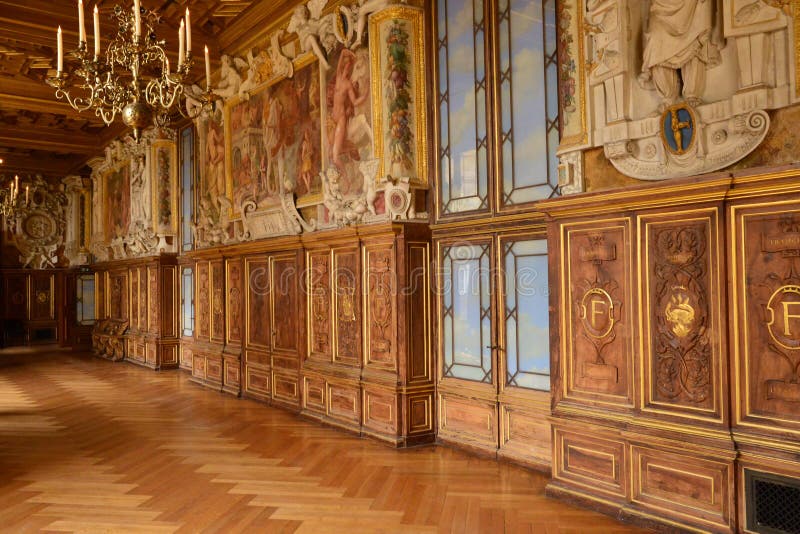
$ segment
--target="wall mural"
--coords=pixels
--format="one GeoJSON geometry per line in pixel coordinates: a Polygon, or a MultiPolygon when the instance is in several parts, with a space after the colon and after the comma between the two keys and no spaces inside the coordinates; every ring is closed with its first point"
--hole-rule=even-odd
{"type": "Polygon", "coordinates": [[[755,150],[766,137],[772,121],[768,112],[798,103],[797,81],[792,74],[797,63],[794,25],[800,13],[789,1],[755,0],[644,0],[572,0],[560,3],[560,39],[561,104],[564,109],[565,133],[559,152],[561,158],[560,181],[564,193],[584,190],[582,152],[599,146],[619,174],[642,180],[656,180],[700,174],[729,167],[755,150]]]}
{"type": "Polygon", "coordinates": [[[227,196],[233,200],[234,206],[240,206],[249,198],[259,207],[280,205],[280,193],[292,190],[299,198],[321,191],[320,173],[322,151],[320,121],[321,113],[318,68],[317,63],[307,60],[303,66],[295,70],[293,77],[279,80],[250,95],[247,99],[233,98],[226,107],[226,139],[227,153],[231,155],[227,162],[227,196]]]}
{"type": "Polygon", "coordinates": [[[242,57],[222,56],[216,93],[222,98],[215,109],[197,118],[199,167],[197,214],[194,231],[196,245],[203,247],[394,218],[427,217],[412,210],[414,194],[428,186],[424,163],[426,121],[423,107],[416,104],[424,98],[425,74],[421,63],[423,10],[385,0],[368,0],[329,6],[327,0],[312,0],[293,9],[287,23],[264,36],[261,44],[243,51],[242,57]],[[391,192],[393,209],[387,209],[385,198],[391,192]],[[374,124],[380,124],[380,134],[374,134],[374,124]]]}
{"type": "Polygon", "coordinates": [[[130,190],[131,185],[130,176],[130,161],[122,161],[117,168],[108,171],[104,176],[105,206],[105,224],[106,240],[111,240],[122,237],[127,233],[130,222],[130,203],[131,199],[130,190]]]}

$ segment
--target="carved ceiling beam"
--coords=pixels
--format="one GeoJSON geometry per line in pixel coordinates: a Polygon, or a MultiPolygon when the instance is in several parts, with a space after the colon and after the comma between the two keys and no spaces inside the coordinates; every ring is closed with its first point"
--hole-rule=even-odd
{"type": "MultiPolygon", "coordinates": [[[[291,8],[298,3],[297,0],[257,0],[218,35],[218,42],[221,50],[230,53],[238,50],[252,40],[255,34],[259,34],[271,26],[275,26],[279,21],[278,17],[288,20],[291,14],[291,8]]],[[[260,39],[265,42],[264,35],[260,39]]]]}
{"type": "Polygon", "coordinates": [[[88,156],[96,154],[100,151],[98,146],[102,141],[102,137],[98,135],[88,135],[77,132],[71,132],[55,129],[32,128],[27,130],[23,127],[15,127],[0,125],[0,146],[9,146],[19,148],[45,150],[57,153],[65,153],[82,154],[88,156]]]}

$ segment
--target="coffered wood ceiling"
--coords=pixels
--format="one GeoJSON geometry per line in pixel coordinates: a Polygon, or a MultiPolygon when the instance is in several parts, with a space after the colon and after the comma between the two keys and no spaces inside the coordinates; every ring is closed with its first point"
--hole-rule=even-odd
{"type": "MultiPolygon", "coordinates": [[[[78,114],[66,103],[55,98],[53,89],[44,83],[48,73],[55,66],[55,30],[60,24],[63,28],[65,51],[77,48],[77,0],[30,0],[16,1],[0,0],[0,156],[4,161],[0,174],[19,172],[40,172],[57,178],[80,170],[89,158],[102,153],[102,147],[125,130],[119,122],[108,128],[90,112],[78,114]]],[[[177,28],[187,6],[191,8],[195,54],[198,58],[204,44],[208,44],[214,59],[220,55],[220,42],[233,43],[255,24],[290,4],[285,0],[141,0],[144,7],[157,10],[163,16],[158,35],[176,48],[177,28]],[[223,37],[227,29],[233,37],[223,37]]],[[[108,35],[115,26],[110,15],[117,4],[129,5],[133,0],[98,0],[103,34],[108,35]]],[[[92,34],[90,13],[94,6],[93,0],[85,0],[88,34],[92,34]]],[[[196,68],[198,77],[202,76],[202,61],[197,61],[196,68]]]]}

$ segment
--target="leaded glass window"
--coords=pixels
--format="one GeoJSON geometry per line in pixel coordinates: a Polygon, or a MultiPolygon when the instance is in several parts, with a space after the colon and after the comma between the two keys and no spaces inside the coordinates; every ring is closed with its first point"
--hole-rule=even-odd
{"type": "Polygon", "coordinates": [[[486,38],[486,15],[482,0],[439,0],[438,5],[438,31],[437,48],[439,71],[439,90],[438,101],[440,121],[440,163],[442,211],[446,214],[488,209],[488,141],[486,113],[487,99],[487,85],[485,48],[486,38]]]}
{"type": "Polygon", "coordinates": [[[181,166],[180,170],[181,176],[181,219],[182,251],[190,251],[193,247],[193,241],[192,230],[194,198],[193,175],[195,166],[194,163],[194,130],[191,126],[181,130],[181,166]]]}
{"type": "Polygon", "coordinates": [[[182,269],[181,298],[182,334],[188,337],[193,336],[195,318],[194,297],[194,293],[193,270],[189,266],[182,269]]]}
{"type": "Polygon", "coordinates": [[[556,0],[498,0],[499,77],[500,91],[499,113],[501,146],[498,147],[502,165],[502,201],[504,205],[520,204],[554,196],[557,186],[557,162],[556,151],[559,141],[559,121],[557,77],[556,0]]]}
{"type": "Polygon", "coordinates": [[[76,299],[76,321],[78,325],[92,325],[95,321],[95,278],[94,274],[87,274],[77,276],[76,299]]]}
{"type": "Polygon", "coordinates": [[[481,245],[463,245],[443,247],[442,270],[442,314],[443,372],[443,376],[492,383],[491,280],[490,244],[481,245]]]}
{"type": "Polygon", "coordinates": [[[526,240],[506,243],[504,247],[505,295],[506,381],[507,385],[546,391],[550,389],[549,318],[549,296],[547,250],[546,240],[526,240]]]}

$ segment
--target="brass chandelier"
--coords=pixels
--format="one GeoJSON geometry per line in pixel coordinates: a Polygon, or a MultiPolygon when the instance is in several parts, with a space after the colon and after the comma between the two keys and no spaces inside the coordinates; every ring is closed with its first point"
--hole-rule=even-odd
{"type": "Polygon", "coordinates": [[[191,50],[191,21],[188,7],[178,33],[178,66],[172,71],[166,49],[166,42],[157,38],[155,28],[160,22],[160,16],[154,11],[142,8],[139,0],[135,0],[132,8],[115,7],[113,12],[119,28],[106,49],[105,54],[101,54],[100,21],[98,7],[94,7],[94,49],[90,52],[87,41],[84,17],[83,0],[79,0],[79,47],[67,55],[80,64],[71,72],[65,72],[62,33],[60,26],[57,33],[58,53],[57,73],[46,80],[54,88],[57,99],[65,99],[78,113],[91,110],[108,126],[120,115],[123,122],[133,130],[134,138],[138,140],[143,130],[151,125],[166,126],[176,111],[186,118],[194,118],[204,110],[210,109],[217,97],[211,89],[209,51],[205,46],[206,88],[205,93],[190,96],[202,104],[195,107],[196,114],[192,116],[186,110],[187,84],[194,62],[191,50]]]}
{"type": "MultiPolygon", "coordinates": [[[[19,191],[19,176],[15,176],[14,180],[10,182],[9,187],[0,189],[0,215],[8,220],[13,215],[17,207],[17,203],[19,191]]],[[[26,186],[26,205],[28,201],[29,191],[28,186],[26,186]]]]}

